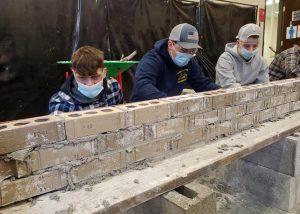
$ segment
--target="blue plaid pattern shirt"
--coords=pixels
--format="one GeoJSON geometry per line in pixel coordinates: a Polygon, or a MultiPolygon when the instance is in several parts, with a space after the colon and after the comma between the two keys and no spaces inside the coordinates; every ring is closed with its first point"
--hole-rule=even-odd
{"type": "Polygon", "coordinates": [[[58,114],[64,112],[68,112],[84,110],[93,109],[100,107],[109,106],[120,104],[123,102],[123,96],[121,92],[119,83],[114,79],[112,78],[107,78],[107,92],[102,98],[91,103],[81,103],[74,99],[69,95],[66,93],[62,91],[60,91],[52,96],[49,102],[49,113],[54,114],[58,114]]]}

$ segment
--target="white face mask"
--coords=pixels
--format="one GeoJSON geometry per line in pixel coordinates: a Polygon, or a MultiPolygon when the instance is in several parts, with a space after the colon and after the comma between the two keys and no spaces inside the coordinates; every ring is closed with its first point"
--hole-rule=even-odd
{"type": "Polygon", "coordinates": [[[94,98],[99,95],[104,88],[103,87],[103,80],[91,86],[88,86],[83,84],[78,81],[76,81],[78,85],[78,89],[80,93],[81,93],[85,96],[89,98],[94,98]]]}

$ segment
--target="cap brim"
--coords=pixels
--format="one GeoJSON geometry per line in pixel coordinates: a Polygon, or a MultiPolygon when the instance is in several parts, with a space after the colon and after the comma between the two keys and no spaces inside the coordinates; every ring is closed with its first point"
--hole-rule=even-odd
{"type": "Polygon", "coordinates": [[[201,48],[201,49],[203,48],[196,43],[192,43],[182,42],[177,42],[180,46],[186,49],[188,49],[201,48]]]}

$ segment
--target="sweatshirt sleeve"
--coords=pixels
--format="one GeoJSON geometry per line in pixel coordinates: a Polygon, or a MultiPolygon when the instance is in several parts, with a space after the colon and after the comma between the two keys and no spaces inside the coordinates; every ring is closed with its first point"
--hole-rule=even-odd
{"type": "Polygon", "coordinates": [[[191,72],[189,73],[188,80],[189,85],[197,92],[207,91],[219,89],[220,87],[220,86],[216,84],[204,75],[202,70],[196,61],[193,59],[195,61],[191,62],[193,63],[191,67],[191,72]]]}
{"type": "Polygon", "coordinates": [[[261,59],[263,60],[262,65],[261,70],[260,70],[257,78],[255,82],[256,83],[262,83],[269,82],[269,69],[267,61],[263,58],[261,59]]]}
{"type": "Polygon", "coordinates": [[[223,88],[238,87],[242,85],[239,82],[238,84],[234,75],[234,71],[233,62],[232,58],[225,52],[219,58],[216,67],[216,78],[221,87],[223,88]]]}
{"type": "Polygon", "coordinates": [[[161,91],[155,86],[159,75],[159,72],[161,72],[162,66],[159,60],[153,56],[148,56],[141,60],[137,68],[134,81],[133,92],[131,100],[132,102],[147,100],[160,98],[165,97],[167,97],[167,94],[161,91]]]}

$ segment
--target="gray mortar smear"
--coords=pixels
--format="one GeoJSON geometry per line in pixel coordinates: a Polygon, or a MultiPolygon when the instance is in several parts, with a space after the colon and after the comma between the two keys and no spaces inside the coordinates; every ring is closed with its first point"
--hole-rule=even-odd
{"type": "Polygon", "coordinates": [[[74,206],[71,204],[70,203],[68,209],[59,211],[56,211],[55,214],[73,214],[75,210],[74,206]]]}
{"type": "Polygon", "coordinates": [[[65,123],[60,121],[61,122],[57,122],[57,125],[59,137],[60,140],[65,140],[66,138],[66,134],[65,123]]]}
{"type": "MultiPolygon", "coordinates": [[[[135,163],[133,163],[126,167],[122,169],[112,171],[103,175],[96,175],[90,176],[84,181],[79,182],[78,184],[74,184],[70,175],[69,174],[70,170],[75,166],[79,166],[83,164],[97,159],[101,161],[102,159],[103,161],[103,155],[98,155],[91,157],[83,158],[79,160],[71,161],[66,164],[56,165],[58,166],[51,167],[42,171],[51,171],[54,169],[56,169],[66,173],[67,175],[68,184],[68,188],[66,189],[73,190],[80,188],[84,185],[94,185],[121,173],[125,171],[132,170],[140,170],[144,169],[148,167],[153,167],[153,164],[148,161],[151,160],[161,160],[165,159],[165,156],[156,157],[150,159],[146,159],[135,163]]],[[[81,143],[83,139],[87,141],[94,140],[97,138],[97,135],[93,135],[95,136],[91,136],[83,138],[72,140],[72,143],[81,143]]],[[[220,150],[217,152],[222,153],[228,150],[227,145],[221,145],[220,150]]],[[[179,151],[174,151],[173,155],[174,154],[181,152],[185,150],[181,150],[179,151]]],[[[242,145],[236,145],[234,147],[242,148],[242,145]]],[[[176,134],[175,140],[178,136],[176,134]]],[[[172,154],[166,156],[167,158],[168,157],[172,154]]],[[[257,128],[260,125],[256,125],[257,128]]]]}
{"type": "Polygon", "coordinates": [[[60,198],[58,194],[54,193],[50,195],[49,198],[51,200],[60,201],[60,198]]]}

